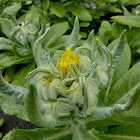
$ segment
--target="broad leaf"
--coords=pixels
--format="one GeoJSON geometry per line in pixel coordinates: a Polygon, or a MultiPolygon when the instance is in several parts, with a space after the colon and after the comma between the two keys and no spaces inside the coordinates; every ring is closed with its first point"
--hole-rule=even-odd
{"type": "Polygon", "coordinates": [[[30,13],[26,18],[26,20],[30,22],[30,23],[36,27],[40,26],[39,25],[39,15],[37,9],[33,6],[32,5],[30,13]]]}
{"type": "Polygon", "coordinates": [[[50,27],[50,30],[49,30],[44,42],[43,43],[46,49],[52,44],[50,43],[53,43],[56,39],[62,35],[67,31],[69,26],[68,27],[68,22],[63,22],[61,23],[55,24],[50,27]]]}
{"type": "Polygon", "coordinates": [[[84,21],[92,21],[92,17],[90,13],[87,9],[83,8],[78,4],[76,4],[68,6],[68,8],[73,14],[74,15],[80,19],[84,21]]]}
{"type": "Polygon", "coordinates": [[[65,17],[67,11],[66,11],[65,7],[62,2],[50,2],[49,9],[49,10],[57,16],[61,18],[64,17],[65,17]]]}
{"type": "Polygon", "coordinates": [[[26,140],[30,140],[28,139],[33,140],[57,140],[55,139],[60,140],[71,140],[72,138],[71,132],[71,128],[65,127],[64,128],[48,129],[40,128],[32,130],[25,130],[15,129],[6,135],[3,139],[4,140],[24,140],[22,139],[26,140]]]}
{"type": "Polygon", "coordinates": [[[109,97],[107,98],[105,102],[107,103],[105,104],[111,104],[117,101],[121,98],[127,99],[128,98],[126,97],[131,95],[131,91],[133,91],[133,89],[137,88],[135,87],[139,88],[140,80],[140,62],[136,64],[125,74],[125,76],[116,83],[113,89],[111,89],[109,93],[109,97]]]}
{"type": "Polygon", "coordinates": [[[12,23],[11,20],[4,18],[0,18],[0,24],[2,32],[9,38],[11,38],[12,27],[12,23]]]}
{"type": "Polygon", "coordinates": [[[11,66],[17,64],[21,64],[26,63],[33,62],[33,56],[24,57],[16,56],[15,56],[11,53],[1,53],[0,56],[0,69],[3,69],[11,66]]]}
{"type": "Polygon", "coordinates": [[[3,94],[4,93],[0,93],[0,104],[1,108],[5,114],[6,114],[17,117],[18,118],[22,119],[26,121],[30,122],[30,121],[27,115],[24,105],[20,104],[18,104],[9,97],[8,96],[3,94]]]}
{"type": "Polygon", "coordinates": [[[12,52],[12,48],[13,42],[10,40],[4,37],[0,37],[0,50],[6,50],[12,52]]]}
{"type": "Polygon", "coordinates": [[[19,3],[15,4],[11,6],[4,8],[3,13],[3,14],[7,14],[10,15],[15,16],[19,10],[20,10],[22,5],[20,4],[22,3],[19,3]]]}
{"type": "Polygon", "coordinates": [[[126,38],[125,31],[123,31],[117,42],[117,43],[112,50],[111,53],[113,57],[113,60],[112,65],[109,72],[109,81],[106,94],[105,96],[107,97],[109,93],[110,88],[112,81],[114,73],[115,70],[119,62],[120,58],[121,55],[124,50],[124,48],[126,44],[126,38]]]}
{"type": "Polygon", "coordinates": [[[24,100],[24,96],[27,92],[28,90],[24,88],[16,86],[13,86],[5,81],[3,78],[1,74],[1,70],[0,72],[0,92],[1,92],[10,97],[12,97],[10,98],[14,100],[18,103],[23,104],[24,100]]]}
{"type": "Polygon", "coordinates": [[[21,86],[27,88],[27,84],[26,83],[25,78],[28,73],[34,69],[35,69],[35,63],[31,63],[33,64],[30,64],[20,70],[15,74],[13,79],[11,83],[12,85],[21,86]]]}
{"type": "Polygon", "coordinates": [[[73,127],[72,131],[73,129],[73,139],[71,140],[93,140],[91,136],[89,135],[87,129],[86,131],[86,127],[84,123],[80,122],[79,124],[73,125],[72,129],[73,127]]]}
{"type": "Polygon", "coordinates": [[[121,24],[130,26],[135,27],[139,27],[140,29],[140,15],[133,15],[129,16],[115,16],[111,17],[112,19],[119,23],[121,23],[121,24]]]}

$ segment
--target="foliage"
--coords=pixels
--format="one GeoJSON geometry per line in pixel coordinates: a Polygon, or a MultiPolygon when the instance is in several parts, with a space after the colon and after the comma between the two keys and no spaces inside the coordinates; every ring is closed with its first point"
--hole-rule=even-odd
{"type": "Polygon", "coordinates": [[[0,3],[0,90],[0,105],[4,113],[14,116],[34,124],[40,128],[32,130],[25,130],[15,129],[4,136],[2,140],[49,140],[62,139],[72,140],[94,140],[104,139],[111,140],[140,139],[139,129],[140,117],[140,105],[139,107],[140,97],[140,43],[139,39],[140,31],[140,13],[139,0],[97,0],[93,1],[83,0],[62,1],[42,0],[37,4],[38,1],[30,0],[27,1],[23,0],[2,0],[0,3]]]}
{"type": "Polygon", "coordinates": [[[9,111],[3,105],[5,101],[2,102],[3,110],[11,115],[14,110],[14,115],[43,128],[32,130],[14,130],[9,133],[3,138],[4,140],[9,139],[13,140],[21,138],[28,139],[71,139],[75,140],[80,139],[102,139],[104,136],[106,139],[119,137],[120,139],[131,138],[135,139],[139,138],[139,134],[135,133],[136,135],[131,134],[126,136],[125,127],[122,125],[130,125],[135,129],[134,125],[136,125],[139,121],[139,104],[140,82],[140,63],[135,64],[132,68],[128,69],[130,65],[130,61],[127,63],[130,58],[130,50],[126,38],[125,30],[121,33],[120,37],[113,42],[106,48],[100,41],[96,40],[93,31],[89,34],[88,38],[82,46],[78,46],[79,26],[78,20],[76,17],[73,30],[68,40],[66,47],[62,50],[56,50],[53,56],[51,54],[51,50],[47,46],[45,51],[43,45],[43,44],[48,33],[47,29],[44,34],[38,38],[34,44],[33,54],[37,67],[26,76],[26,80],[29,88],[8,84],[1,76],[0,81],[0,91],[2,92],[2,96],[10,96],[9,100],[13,101],[19,108],[24,108],[25,110],[18,109],[9,111]],[[109,130],[109,127],[120,124],[116,127],[109,130]],[[125,58],[126,52],[128,55],[128,59],[125,58]],[[124,127],[123,134],[120,130],[124,127]],[[120,68],[124,65],[123,70],[120,68]],[[28,119],[23,116],[27,115],[28,119]],[[125,59],[122,62],[121,59],[125,59]],[[118,75],[116,72],[117,69],[118,75]]]}

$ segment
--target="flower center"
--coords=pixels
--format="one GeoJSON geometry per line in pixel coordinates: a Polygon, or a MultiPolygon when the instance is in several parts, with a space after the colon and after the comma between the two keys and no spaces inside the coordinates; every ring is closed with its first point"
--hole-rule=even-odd
{"type": "Polygon", "coordinates": [[[66,52],[63,53],[61,57],[61,60],[59,64],[60,70],[63,74],[67,74],[67,73],[69,70],[68,63],[72,64],[71,65],[71,66],[75,63],[80,66],[79,61],[79,54],[76,55],[76,57],[73,51],[70,51],[72,50],[68,47],[66,51],[66,52]]]}

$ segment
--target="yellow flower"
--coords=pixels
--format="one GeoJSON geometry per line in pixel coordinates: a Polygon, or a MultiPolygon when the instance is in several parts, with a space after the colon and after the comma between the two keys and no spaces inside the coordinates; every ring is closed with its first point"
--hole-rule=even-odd
{"type": "Polygon", "coordinates": [[[80,66],[79,61],[79,54],[76,55],[76,57],[73,51],[70,51],[72,50],[68,47],[66,51],[66,52],[63,53],[61,57],[61,60],[59,64],[60,70],[63,74],[67,74],[67,73],[69,70],[68,63],[72,64],[71,65],[71,66],[75,63],[80,66]]]}

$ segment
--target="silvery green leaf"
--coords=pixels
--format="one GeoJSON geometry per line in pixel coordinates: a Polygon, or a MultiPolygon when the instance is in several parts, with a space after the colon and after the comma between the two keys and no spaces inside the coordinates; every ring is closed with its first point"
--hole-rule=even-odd
{"type": "Polygon", "coordinates": [[[117,44],[116,44],[111,52],[113,58],[112,65],[109,72],[109,81],[106,94],[106,98],[109,94],[109,92],[111,84],[115,69],[116,69],[117,65],[119,62],[122,52],[123,52],[126,45],[126,41],[128,41],[126,39],[125,30],[124,30],[118,40],[117,44]]]}
{"type": "Polygon", "coordinates": [[[51,57],[50,56],[50,52],[48,48],[46,50],[42,47],[43,43],[48,35],[48,33],[49,29],[46,29],[45,33],[37,39],[35,43],[34,42],[33,53],[37,66],[42,66],[46,64],[49,64],[51,57]]]}
{"type": "Polygon", "coordinates": [[[12,26],[12,21],[6,18],[0,18],[0,26],[3,33],[10,39],[11,38],[12,26]]]}
{"type": "Polygon", "coordinates": [[[92,137],[91,137],[86,129],[86,124],[85,126],[84,122],[80,122],[77,124],[73,124],[72,129],[73,127],[72,131],[73,129],[73,139],[71,140],[93,140],[92,137]]]}
{"type": "Polygon", "coordinates": [[[107,105],[114,103],[120,99],[120,98],[124,98],[124,100],[127,96],[128,95],[132,95],[130,94],[133,89],[139,85],[140,81],[140,62],[136,64],[124,75],[124,77],[122,79],[118,80],[118,81],[112,89],[111,89],[108,97],[105,101],[106,105],[109,104],[107,105]],[[132,81],[133,78],[133,83],[132,81]]]}
{"type": "Polygon", "coordinates": [[[13,86],[5,81],[2,76],[0,71],[0,92],[2,92],[4,94],[9,95],[7,96],[12,97],[10,98],[14,100],[18,103],[23,104],[24,100],[24,95],[29,91],[26,89],[21,87],[15,86],[13,86]]]}
{"type": "Polygon", "coordinates": [[[6,94],[0,93],[0,104],[1,108],[4,113],[9,115],[14,116],[23,120],[30,122],[30,121],[27,115],[24,105],[20,103],[20,104],[15,102],[12,98],[11,100],[11,97],[7,96],[6,94]]]}
{"type": "Polygon", "coordinates": [[[7,134],[4,136],[3,140],[8,140],[6,139],[15,140],[30,140],[28,139],[33,140],[57,140],[55,139],[60,140],[71,140],[72,138],[72,131],[70,127],[65,127],[61,128],[50,129],[46,128],[40,128],[29,130],[19,129],[15,129],[11,131],[7,134]]]}
{"type": "Polygon", "coordinates": [[[70,47],[72,51],[73,50],[74,50],[78,42],[79,30],[79,21],[77,17],[76,16],[74,23],[74,27],[70,36],[67,43],[65,50],[68,48],[66,47],[70,47]]]}
{"type": "Polygon", "coordinates": [[[70,122],[71,118],[69,116],[65,117],[57,118],[59,119],[52,118],[52,116],[45,115],[44,113],[47,111],[44,103],[42,102],[41,101],[38,97],[38,93],[36,87],[32,84],[29,89],[30,89],[25,99],[25,106],[28,116],[29,117],[31,122],[36,125],[40,127],[51,128],[55,128],[53,127],[60,126],[66,124],[68,124],[70,122]]]}

